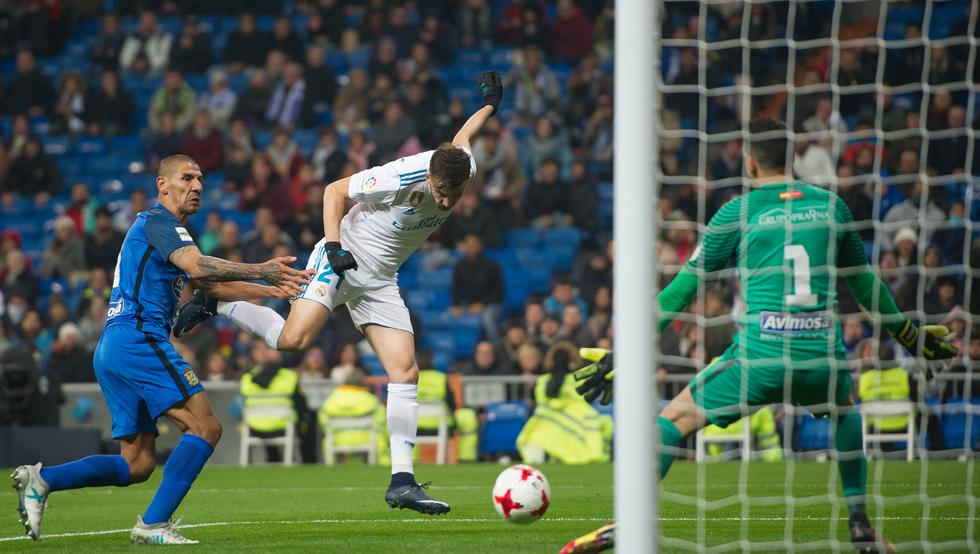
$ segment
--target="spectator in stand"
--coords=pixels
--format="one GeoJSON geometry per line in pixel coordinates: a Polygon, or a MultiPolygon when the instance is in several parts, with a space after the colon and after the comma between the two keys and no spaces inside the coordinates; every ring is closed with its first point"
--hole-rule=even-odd
{"type": "Polygon", "coordinates": [[[141,189],[135,189],[130,192],[128,201],[118,201],[122,204],[116,210],[113,219],[116,230],[124,233],[128,232],[129,229],[139,213],[148,209],[148,199],[145,191],[141,189]]]}
{"type": "Polygon", "coordinates": [[[369,161],[375,150],[375,144],[367,140],[363,132],[358,131],[350,134],[348,142],[348,147],[346,151],[347,160],[352,167],[353,172],[362,171],[370,167],[369,161]]]}
{"type": "Polygon", "coordinates": [[[95,211],[98,207],[87,185],[82,182],[77,182],[72,186],[70,194],[70,202],[65,211],[65,215],[71,218],[76,228],[76,233],[81,236],[94,229],[95,217],[95,211]]]}
{"type": "Polygon", "coordinates": [[[58,339],[52,346],[52,350],[47,365],[47,373],[63,383],[91,383],[96,382],[92,359],[92,352],[86,349],[82,339],[79,327],[75,323],[68,322],[61,324],[57,334],[58,339]]]}
{"type": "Polygon", "coordinates": [[[83,314],[78,323],[81,339],[85,349],[93,353],[104,330],[107,313],[107,301],[102,297],[94,297],[88,304],[83,314]]]}
{"type": "Polygon", "coordinates": [[[11,165],[9,176],[5,180],[2,191],[15,193],[27,197],[37,198],[41,196],[45,198],[58,193],[62,186],[62,177],[55,160],[44,152],[40,140],[32,136],[26,140],[22,153],[14,159],[11,165]]]}
{"type": "Polygon", "coordinates": [[[244,243],[244,259],[245,263],[259,263],[255,260],[269,259],[278,255],[275,253],[278,247],[283,246],[283,237],[284,233],[276,223],[270,223],[261,227],[257,227],[258,234],[244,243]]]}
{"type": "Polygon", "coordinates": [[[577,296],[575,287],[567,276],[557,278],[552,288],[552,292],[550,296],[544,300],[543,306],[546,314],[553,317],[562,318],[566,306],[574,304],[579,306],[581,313],[583,319],[588,317],[588,309],[586,304],[582,299],[577,296]]]}
{"type": "Polygon", "coordinates": [[[514,109],[518,117],[528,120],[544,116],[557,105],[561,98],[561,90],[558,80],[553,72],[544,63],[544,53],[538,46],[527,46],[522,51],[522,63],[515,66],[506,83],[507,88],[514,91],[514,109]]]}
{"type": "Polygon", "coordinates": [[[310,191],[315,191],[322,196],[324,185],[322,181],[317,180],[314,168],[312,164],[304,162],[300,165],[296,175],[289,182],[291,191],[293,198],[293,203],[297,210],[301,211],[305,209],[310,191]]]}
{"type": "Polygon", "coordinates": [[[483,245],[492,248],[496,245],[498,224],[490,210],[483,206],[474,190],[467,190],[462,195],[454,208],[452,217],[444,224],[443,243],[448,248],[457,248],[462,249],[464,240],[468,235],[475,235],[483,245]]]}
{"type": "Polygon", "coordinates": [[[303,78],[306,84],[306,93],[302,112],[308,114],[319,114],[328,110],[333,104],[336,98],[337,90],[337,77],[326,63],[326,52],[324,47],[319,45],[313,45],[306,52],[306,66],[304,70],[303,78]]]}
{"type": "Polygon", "coordinates": [[[170,67],[179,71],[183,74],[203,74],[211,64],[213,57],[211,37],[202,31],[195,15],[185,17],[181,33],[172,49],[170,59],[170,67]]]}
{"type": "Polygon", "coordinates": [[[437,15],[429,13],[423,20],[419,30],[417,39],[419,43],[425,45],[431,55],[433,62],[441,65],[445,65],[451,63],[455,54],[456,46],[453,41],[442,20],[437,15]]]}
{"type": "Polygon", "coordinates": [[[134,106],[134,100],[132,94],[121,89],[118,73],[112,70],[104,70],[101,75],[101,88],[93,92],[88,100],[87,116],[90,134],[102,134],[107,137],[128,133],[131,114],[134,106]]]}
{"type": "Polygon", "coordinates": [[[339,90],[333,108],[333,113],[337,123],[338,132],[350,132],[366,129],[368,124],[367,119],[367,98],[370,91],[367,71],[356,68],[351,70],[348,83],[339,90]]]}
{"type": "Polygon", "coordinates": [[[51,333],[54,338],[61,326],[69,321],[71,315],[65,300],[61,293],[55,293],[49,296],[46,326],[51,333]]]}
{"type": "Polygon", "coordinates": [[[930,140],[928,155],[928,166],[938,172],[939,175],[949,175],[963,172],[966,166],[968,147],[970,139],[966,136],[966,111],[963,106],[955,105],[948,110],[946,129],[960,130],[958,134],[944,138],[930,140]]]}
{"type": "Polygon", "coordinates": [[[612,98],[606,94],[598,98],[598,104],[587,123],[582,137],[583,143],[587,150],[589,158],[592,162],[609,165],[611,174],[611,168],[613,152],[613,117],[612,98]]]}
{"type": "Polygon", "coordinates": [[[400,92],[396,89],[395,82],[391,75],[383,73],[374,77],[372,86],[367,98],[367,117],[370,122],[375,123],[379,122],[383,117],[385,109],[389,103],[401,101],[400,92]]]}
{"type": "Polygon", "coordinates": [[[307,350],[300,365],[295,369],[301,381],[328,378],[328,373],[323,350],[319,347],[315,346],[307,350]]]}
{"type": "Polygon", "coordinates": [[[343,167],[347,161],[347,157],[340,147],[336,131],[330,125],[319,128],[318,135],[319,141],[311,157],[311,162],[314,168],[316,179],[322,182],[330,183],[340,178],[343,167]]]}
{"type": "Polygon", "coordinates": [[[219,242],[213,249],[211,253],[214,257],[219,257],[223,259],[230,259],[237,250],[239,253],[242,249],[238,225],[233,221],[224,221],[221,226],[219,234],[219,242]]]}
{"type": "Polygon", "coordinates": [[[169,112],[161,115],[159,122],[159,126],[148,149],[148,164],[150,168],[157,168],[161,160],[169,156],[180,153],[186,137],[177,129],[176,118],[174,114],[169,112]]]}
{"type": "Polygon", "coordinates": [[[576,62],[588,53],[592,47],[592,25],[581,9],[571,0],[557,0],[557,16],[550,26],[551,52],[558,60],[570,63],[576,62]]]}
{"type": "Polygon", "coordinates": [[[385,36],[378,40],[374,56],[369,63],[367,69],[369,77],[373,81],[378,75],[383,74],[390,76],[395,76],[398,55],[397,44],[393,38],[385,36]]]}
{"type": "Polygon", "coordinates": [[[536,227],[543,228],[567,226],[571,221],[570,202],[568,185],[560,180],[558,162],[553,159],[547,159],[542,164],[538,172],[538,177],[528,186],[525,207],[525,219],[536,227]]]}
{"type": "Polygon", "coordinates": [[[518,355],[517,370],[519,374],[525,376],[540,375],[542,372],[542,355],[540,350],[531,342],[526,342],[518,348],[518,355]]]}
{"type": "Polygon", "coordinates": [[[271,48],[268,35],[257,29],[255,16],[250,13],[244,13],[240,16],[238,28],[231,32],[226,41],[222,57],[224,63],[232,73],[239,74],[247,67],[262,67],[271,48]]]}
{"type": "Polygon", "coordinates": [[[598,227],[598,215],[596,209],[598,202],[598,186],[593,177],[589,175],[589,167],[585,160],[577,159],[571,164],[571,180],[568,185],[569,197],[568,207],[571,217],[571,224],[587,234],[596,231],[598,227]]]}
{"type": "Polygon", "coordinates": [[[891,249],[895,247],[895,237],[898,229],[904,227],[917,228],[921,222],[925,225],[922,235],[928,244],[931,240],[933,235],[946,221],[946,214],[936,203],[932,197],[938,192],[936,187],[931,186],[924,179],[917,179],[909,190],[905,200],[891,208],[882,220],[886,227],[879,233],[882,249],[891,249]],[[922,205],[925,199],[926,205],[922,205]]]}
{"type": "Polygon", "coordinates": [[[473,376],[504,375],[508,373],[507,368],[503,367],[498,363],[496,350],[494,346],[491,342],[485,340],[477,343],[474,352],[473,357],[469,360],[455,364],[453,371],[464,375],[473,376]]]}
{"type": "Polygon", "coordinates": [[[93,63],[105,70],[118,70],[120,54],[126,38],[121,29],[118,15],[112,11],[102,16],[99,34],[94,38],[89,55],[93,63]]]}
{"type": "Polygon", "coordinates": [[[543,320],[538,333],[535,339],[539,346],[543,351],[547,351],[553,345],[560,340],[559,333],[561,326],[561,320],[556,316],[548,313],[543,320]]]}
{"type": "Polygon", "coordinates": [[[523,150],[523,167],[526,175],[534,175],[535,169],[541,167],[546,160],[553,160],[558,164],[560,178],[566,180],[570,177],[572,156],[567,137],[562,131],[556,131],[554,123],[549,117],[543,116],[536,120],[533,135],[527,141],[523,150]]]}
{"type": "Polygon", "coordinates": [[[400,103],[394,101],[387,104],[385,108],[383,121],[372,127],[372,134],[375,146],[374,159],[379,163],[385,163],[398,157],[412,154],[420,151],[420,145],[416,136],[414,123],[404,115],[403,109],[400,103]]]}
{"type": "Polygon", "coordinates": [[[840,151],[843,140],[848,131],[847,125],[840,113],[833,110],[833,104],[831,98],[822,98],[817,102],[814,114],[802,122],[802,129],[806,132],[811,134],[810,140],[816,140],[829,149],[831,153],[836,155],[840,151]]]}
{"type": "Polygon", "coordinates": [[[221,169],[223,162],[223,152],[222,135],[220,131],[212,126],[210,112],[203,108],[198,110],[191,128],[185,138],[181,152],[196,160],[201,170],[206,174],[221,169]]]}
{"type": "MultiPolygon", "coordinates": [[[[513,139],[502,127],[497,118],[488,121],[473,145],[473,153],[477,166],[477,172],[470,187],[479,192],[481,198],[480,205],[490,212],[498,227],[505,230],[513,225],[520,210],[520,198],[525,181],[515,143],[513,139]]],[[[491,242],[484,237],[486,245],[491,246],[491,242]]]]}
{"type": "Polygon", "coordinates": [[[270,49],[282,51],[290,61],[299,62],[303,60],[305,48],[303,42],[292,27],[290,19],[285,16],[280,16],[275,19],[271,36],[269,40],[270,49]]]}
{"type": "Polygon", "coordinates": [[[84,244],[76,232],[76,225],[68,216],[60,216],[54,221],[54,236],[42,254],[41,265],[37,273],[40,277],[48,279],[54,278],[69,279],[75,274],[86,269],[84,244]]]}
{"type": "Polygon", "coordinates": [[[563,310],[561,324],[558,334],[560,339],[572,341],[577,346],[583,347],[594,344],[595,337],[591,336],[585,324],[583,313],[578,305],[573,303],[566,306],[563,310]]]}
{"type": "Polygon", "coordinates": [[[873,241],[875,232],[870,223],[872,216],[873,205],[867,189],[867,184],[855,177],[853,169],[848,164],[841,164],[837,171],[838,186],[837,193],[849,208],[854,220],[858,225],[857,230],[863,240],[873,241]]]}
{"type": "Polygon", "coordinates": [[[451,314],[458,317],[466,309],[470,314],[480,314],[484,335],[489,340],[495,343],[499,341],[498,321],[500,316],[504,285],[500,265],[483,254],[483,248],[479,235],[469,234],[464,239],[461,246],[463,256],[456,264],[453,275],[451,314]]]}
{"type": "Polygon", "coordinates": [[[222,131],[226,131],[237,101],[237,96],[228,85],[228,75],[222,70],[215,70],[210,73],[210,90],[201,99],[199,106],[209,111],[214,126],[222,131]]]}
{"type": "Polygon", "coordinates": [[[86,86],[81,74],[74,70],[64,70],[59,77],[57,97],[51,119],[51,132],[57,134],[70,133],[74,135],[80,134],[85,128],[84,121],[91,110],[88,104],[89,96],[85,91],[86,86]]]}
{"type": "Polygon", "coordinates": [[[927,128],[930,130],[939,130],[944,129],[948,119],[948,113],[953,105],[953,98],[951,93],[946,90],[941,90],[930,95],[930,102],[927,117],[927,128]]]}
{"type": "Polygon", "coordinates": [[[459,24],[457,28],[460,34],[460,43],[463,48],[472,48],[489,49],[492,43],[493,33],[493,20],[491,10],[486,0],[466,0],[459,9],[459,24]]]}
{"type": "Polygon", "coordinates": [[[265,122],[265,117],[272,95],[272,90],[269,84],[268,74],[263,69],[257,69],[250,75],[248,87],[243,91],[237,102],[232,115],[232,119],[242,119],[250,128],[265,122]]]}
{"type": "Polygon", "coordinates": [[[6,141],[7,151],[7,156],[11,159],[16,159],[22,152],[29,138],[33,136],[30,120],[26,114],[22,113],[13,116],[12,121],[12,129],[10,138],[6,141]]]}
{"type": "Polygon", "coordinates": [[[182,133],[189,128],[193,120],[196,107],[194,93],[179,71],[171,69],[166,72],[163,85],[154,95],[149,108],[148,123],[151,129],[156,132],[160,129],[162,117],[166,114],[173,114],[175,127],[177,133],[182,133]]]}
{"type": "Polygon", "coordinates": [[[226,179],[237,186],[241,186],[247,181],[250,174],[252,157],[254,150],[252,138],[245,123],[240,119],[233,119],[229,126],[224,155],[226,179]]]}
{"type": "MultiPolygon", "coordinates": [[[[4,270],[0,284],[0,292],[6,295],[11,302],[15,296],[24,299],[26,303],[33,304],[37,293],[37,281],[31,270],[31,262],[20,249],[7,251],[4,255],[4,270]]],[[[10,314],[10,305],[6,311],[10,314]]]]}
{"type": "Polygon", "coordinates": [[[538,336],[541,325],[545,317],[545,312],[541,298],[537,297],[530,297],[525,302],[523,319],[527,336],[531,338],[538,336]]]}
{"type": "Polygon", "coordinates": [[[603,288],[612,289],[612,266],[611,255],[613,248],[613,240],[607,243],[605,253],[597,253],[588,257],[587,262],[579,267],[573,280],[578,288],[581,298],[593,302],[599,289],[603,288]]]}
{"type": "Polygon", "coordinates": [[[523,323],[519,320],[511,320],[506,324],[501,341],[499,352],[502,363],[506,363],[512,370],[515,373],[519,372],[519,349],[528,339],[523,323]]]}
{"type": "Polygon", "coordinates": [[[261,206],[269,209],[276,223],[284,223],[291,217],[295,210],[288,185],[274,170],[271,162],[266,154],[257,152],[253,155],[251,178],[242,189],[239,204],[239,210],[254,210],[261,206]]]}
{"type": "Polygon", "coordinates": [[[604,337],[608,337],[612,321],[612,296],[610,287],[603,286],[597,289],[590,306],[591,316],[587,319],[586,327],[590,335],[597,341],[604,337]]]}
{"type": "Polygon", "coordinates": [[[104,206],[99,206],[95,213],[95,226],[91,233],[86,236],[84,252],[87,267],[91,269],[99,268],[107,272],[113,272],[124,236],[113,228],[110,210],[104,206]]]}
{"type": "Polygon", "coordinates": [[[303,113],[304,102],[306,95],[306,83],[303,77],[303,70],[301,64],[294,62],[290,62],[284,67],[282,80],[276,88],[272,96],[271,101],[266,112],[266,121],[272,125],[276,125],[290,130],[301,124],[306,118],[303,113]]]}
{"type": "Polygon", "coordinates": [[[232,381],[236,378],[232,369],[226,358],[221,353],[216,351],[211,353],[207,358],[204,371],[204,380],[210,382],[232,381]]]}
{"type": "Polygon", "coordinates": [[[297,145],[287,130],[283,128],[278,128],[273,131],[272,141],[265,152],[275,172],[280,180],[287,183],[298,174],[299,169],[303,162],[302,153],[297,145]]]}
{"type": "Polygon", "coordinates": [[[17,53],[15,74],[7,84],[3,96],[3,103],[6,113],[12,115],[25,114],[31,117],[49,114],[55,100],[55,91],[50,80],[38,69],[35,57],[30,51],[22,50],[17,53]]]}
{"type": "Polygon", "coordinates": [[[17,335],[21,344],[27,345],[40,355],[40,366],[46,366],[54,338],[50,332],[44,328],[42,318],[39,312],[33,309],[28,309],[20,322],[17,335]]]}
{"type": "Polygon", "coordinates": [[[108,302],[111,296],[112,288],[109,277],[112,273],[100,267],[92,267],[88,273],[89,279],[88,284],[81,293],[81,301],[79,306],[79,310],[84,311],[91,302],[98,299],[108,302]]]}
{"type": "Polygon", "coordinates": [[[550,47],[549,35],[549,31],[544,24],[539,10],[536,6],[528,5],[523,8],[521,15],[522,20],[517,32],[516,46],[523,48],[526,47],[533,47],[543,51],[550,47]]]}
{"type": "MultiPolygon", "coordinates": [[[[875,82],[875,76],[876,64],[865,64],[861,62],[858,48],[843,48],[840,52],[838,75],[838,84],[842,87],[848,87],[867,84],[875,82]]],[[[875,100],[872,93],[847,94],[847,88],[843,88],[840,98],[840,111],[845,116],[855,116],[863,109],[870,105],[874,105],[875,100]]]]}
{"type": "Polygon", "coordinates": [[[505,5],[504,5],[497,22],[497,42],[503,44],[514,44],[517,40],[519,30],[523,22],[523,11],[528,2],[527,0],[511,0],[505,5]]]}
{"type": "Polygon", "coordinates": [[[220,234],[223,221],[219,212],[211,212],[207,214],[206,224],[204,232],[199,235],[196,242],[201,252],[208,256],[220,243],[220,234]]]}
{"type": "Polygon", "coordinates": [[[140,74],[148,72],[158,73],[166,69],[169,63],[173,36],[158,27],[155,12],[148,10],[141,13],[138,27],[133,35],[127,37],[120,52],[119,65],[122,71],[140,74]]]}
{"type": "Polygon", "coordinates": [[[358,351],[355,344],[350,342],[344,342],[337,348],[331,368],[329,372],[329,378],[334,381],[340,383],[344,382],[355,372],[364,371],[360,363],[358,351]]]}

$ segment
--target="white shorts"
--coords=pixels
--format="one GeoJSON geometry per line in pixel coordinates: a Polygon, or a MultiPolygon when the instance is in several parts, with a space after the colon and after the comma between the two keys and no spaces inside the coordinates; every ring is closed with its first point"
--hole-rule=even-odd
{"type": "Polygon", "coordinates": [[[313,248],[306,267],[317,271],[303,292],[297,297],[318,302],[332,312],[339,304],[346,304],[355,325],[362,330],[364,326],[371,324],[402,330],[414,334],[408,310],[400,294],[396,279],[392,277],[380,277],[367,274],[367,270],[346,271],[343,277],[338,277],[330,266],[323,248],[326,239],[319,241],[313,248]]]}

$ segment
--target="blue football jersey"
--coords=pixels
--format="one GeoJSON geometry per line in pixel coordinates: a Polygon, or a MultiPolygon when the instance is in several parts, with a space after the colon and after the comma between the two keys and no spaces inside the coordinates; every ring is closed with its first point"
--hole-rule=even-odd
{"type": "Polygon", "coordinates": [[[148,334],[168,340],[174,310],[188,276],[185,272],[169,262],[169,257],[175,249],[196,244],[185,226],[174,214],[158,203],[152,208],[139,214],[125,237],[115,269],[106,325],[126,325],[148,334]]]}

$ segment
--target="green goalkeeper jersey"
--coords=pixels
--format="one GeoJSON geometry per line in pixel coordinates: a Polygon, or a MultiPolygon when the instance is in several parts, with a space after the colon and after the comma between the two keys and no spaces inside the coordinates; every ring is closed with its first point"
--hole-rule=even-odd
{"type": "Polygon", "coordinates": [[[797,181],[762,186],[725,204],[709,222],[700,244],[676,279],[658,297],[663,314],[660,326],[665,326],[675,313],[683,309],[696,293],[698,279],[709,280],[734,261],[746,307],[735,342],[740,359],[758,361],[761,366],[779,366],[792,359],[794,369],[826,370],[841,365],[830,360],[842,360],[844,351],[836,309],[836,279],[838,274],[853,276],[867,266],[863,244],[853,226],[853,218],[846,204],[835,193],[797,181]]]}

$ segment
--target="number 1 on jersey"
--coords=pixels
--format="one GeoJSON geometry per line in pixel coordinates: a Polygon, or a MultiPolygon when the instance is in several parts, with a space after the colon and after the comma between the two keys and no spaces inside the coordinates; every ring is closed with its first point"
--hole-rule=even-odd
{"type": "Polygon", "coordinates": [[[794,290],[793,294],[786,295],[785,300],[786,306],[815,306],[817,303],[817,296],[811,293],[810,276],[811,277],[809,256],[802,245],[787,245],[784,249],[784,259],[789,261],[793,270],[794,290]]]}

